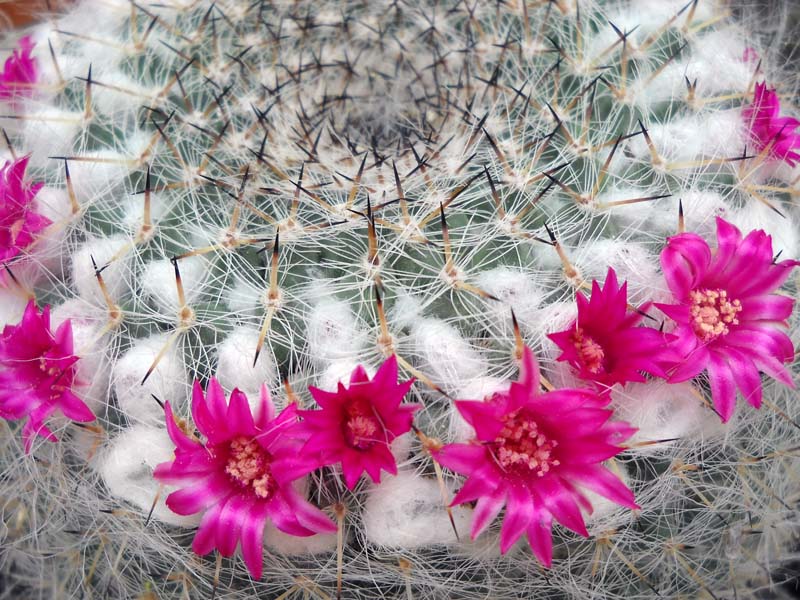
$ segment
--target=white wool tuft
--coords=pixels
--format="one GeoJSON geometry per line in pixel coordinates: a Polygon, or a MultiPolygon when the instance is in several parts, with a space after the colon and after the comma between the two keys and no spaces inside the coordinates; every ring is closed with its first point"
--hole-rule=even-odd
{"type": "Polygon", "coordinates": [[[54,332],[65,320],[70,320],[73,337],[74,353],[81,358],[76,364],[76,378],[77,384],[73,390],[89,407],[98,416],[105,412],[109,390],[109,349],[108,336],[103,334],[107,316],[95,307],[77,298],[73,298],[53,308],[51,314],[51,328],[54,332]]]}
{"type": "MultiPolygon", "coordinates": [[[[123,215],[121,221],[122,227],[132,235],[136,235],[140,230],[143,224],[144,208],[144,194],[128,195],[121,199],[120,203],[123,208],[123,215]]],[[[165,217],[168,212],[167,198],[164,194],[156,192],[151,192],[151,204],[150,208],[152,225],[156,228],[158,221],[165,217]]]]}
{"type": "MultiPolygon", "coordinates": [[[[68,112],[55,108],[51,108],[28,113],[29,119],[24,124],[22,134],[23,146],[31,156],[30,165],[34,167],[43,167],[54,168],[55,162],[48,157],[65,155],[70,151],[73,142],[81,126],[83,117],[82,113],[68,112]]],[[[70,171],[72,168],[75,163],[70,163],[70,171]]]]}
{"type": "Polygon", "coordinates": [[[68,263],[68,257],[64,256],[63,245],[67,237],[69,221],[72,217],[70,200],[66,190],[43,186],[36,195],[36,211],[46,217],[53,223],[46,232],[29,250],[42,265],[46,269],[60,277],[64,275],[64,270],[68,263]]]}
{"type": "Polygon", "coordinates": [[[419,298],[410,294],[403,293],[397,297],[390,311],[390,319],[397,327],[404,328],[412,326],[415,321],[422,315],[424,308],[419,298]]]}
{"type": "Polygon", "coordinates": [[[797,210],[793,207],[774,200],[772,205],[787,216],[781,216],[764,203],[753,198],[748,200],[744,206],[729,213],[729,220],[742,231],[743,236],[754,229],[762,229],[772,237],[774,255],[781,253],[780,259],[796,259],[800,254],[800,230],[797,223],[797,210]]]}
{"type": "Polygon", "coordinates": [[[259,289],[254,283],[244,280],[238,280],[230,289],[226,290],[225,297],[225,302],[232,313],[239,315],[243,317],[254,316],[257,308],[260,304],[259,300],[263,295],[263,288],[259,289]]]}
{"type": "MultiPolygon", "coordinates": [[[[676,173],[690,168],[682,163],[710,157],[721,157],[734,158],[740,156],[745,146],[744,124],[739,110],[709,112],[676,118],[664,123],[645,123],[653,144],[661,159],[671,164],[670,169],[676,173]],[[704,135],[697,135],[701,130],[704,135]]],[[[643,135],[632,137],[627,147],[637,161],[651,162],[651,154],[647,143],[643,135]]],[[[706,166],[708,170],[718,170],[719,166],[706,166]]]]}
{"type": "Polygon", "coordinates": [[[102,278],[113,301],[118,303],[130,290],[130,280],[132,275],[130,271],[131,254],[129,248],[131,241],[121,234],[103,238],[91,238],[82,244],[73,254],[71,268],[72,284],[81,298],[99,305],[105,305],[105,300],[95,274],[92,262],[93,257],[98,269],[102,269],[102,278]]]}
{"type": "Polygon", "coordinates": [[[443,321],[430,318],[418,319],[409,336],[415,351],[422,358],[421,370],[436,383],[443,386],[447,390],[455,390],[465,380],[485,372],[487,368],[486,361],[477,350],[466,341],[455,327],[443,321]]]}
{"type": "Polygon", "coordinates": [[[128,179],[131,167],[128,163],[130,157],[109,148],[95,151],[85,152],[80,155],[88,160],[69,161],[69,168],[73,187],[78,200],[82,205],[92,204],[109,195],[122,195],[121,189],[128,179]]]}
{"type": "Polygon", "coordinates": [[[316,363],[322,364],[354,356],[364,344],[364,333],[359,330],[357,320],[348,303],[340,300],[324,299],[314,305],[308,318],[308,346],[309,354],[316,363]]]}
{"type": "Polygon", "coordinates": [[[257,330],[246,327],[237,327],[229,333],[217,348],[217,359],[216,376],[221,385],[229,392],[236,388],[245,392],[251,401],[257,400],[262,384],[266,384],[268,388],[273,386],[277,377],[277,370],[269,348],[265,347],[260,354],[256,363],[253,363],[257,346],[259,334],[257,330]]]}
{"type": "Polygon", "coordinates": [[[375,370],[371,365],[345,359],[330,363],[319,375],[317,379],[316,387],[324,391],[333,392],[337,391],[338,385],[340,383],[348,387],[351,374],[358,365],[362,364],[370,378],[374,376],[375,370]]]}
{"type": "Polygon", "coordinates": [[[0,328],[9,325],[16,325],[21,319],[29,299],[15,287],[9,288],[4,288],[0,287],[0,328]]]}
{"type": "Polygon", "coordinates": [[[105,484],[112,496],[126,504],[136,507],[143,515],[147,515],[153,507],[152,518],[165,523],[185,527],[198,526],[201,515],[182,516],[174,513],[166,505],[165,501],[168,494],[175,489],[171,486],[162,485],[153,478],[153,471],[158,464],[174,460],[174,446],[165,429],[157,429],[142,425],[134,425],[113,438],[98,459],[98,470],[105,484]],[[152,506],[157,497],[158,501],[152,506]]]}
{"type": "Polygon", "coordinates": [[[181,355],[174,345],[164,354],[155,369],[142,385],[142,380],[168,338],[166,335],[156,335],[138,341],[113,365],[111,378],[118,408],[133,422],[142,422],[153,424],[164,422],[164,412],[151,395],[155,395],[162,402],[169,401],[174,408],[185,405],[189,395],[189,386],[188,375],[181,355]]]}
{"type": "MultiPolygon", "coordinates": [[[[452,545],[458,543],[448,516],[437,479],[423,477],[411,471],[400,471],[397,476],[387,476],[379,485],[371,487],[367,494],[362,516],[365,535],[369,543],[389,548],[415,548],[438,545],[452,545]]],[[[467,508],[459,506],[452,509],[453,518],[460,537],[464,540],[468,536],[471,513],[467,508]]]]}
{"type": "Polygon", "coordinates": [[[287,534],[276,528],[271,521],[267,520],[264,529],[264,544],[268,551],[287,556],[298,556],[322,554],[330,555],[336,553],[337,541],[337,534],[318,534],[306,537],[300,537],[287,534]]]}
{"type": "MultiPolygon", "coordinates": [[[[628,285],[628,302],[635,305],[651,299],[652,291],[663,285],[661,276],[658,269],[658,257],[649,251],[644,245],[630,240],[607,238],[586,244],[575,259],[587,281],[596,280],[603,286],[610,266],[615,270],[619,285],[626,281],[628,285]]],[[[584,294],[589,298],[590,290],[583,290],[584,294]]]]}
{"type": "MultiPolygon", "coordinates": [[[[456,391],[455,398],[460,400],[484,401],[489,399],[496,393],[503,393],[508,391],[510,385],[509,381],[496,377],[483,376],[470,379],[456,391]]],[[[475,432],[471,425],[466,421],[452,402],[449,408],[449,428],[448,442],[465,442],[475,436],[475,432]]]]}
{"type": "Polygon", "coordinates": [[[564,330],[572,324],[577,318],[577,308],[573,299],[567,301],[556,301],[545,306],[540,309],[537,320],[530,323],[527,328],[534,337],[537,344],[541,345],[544,351],[544,355],[551,356],[556,352],[557,348],[546,336],[548,334],[564,330]]]}
{"type": "MultiPolygon", "coordinates": [[[[172,317],[179,309],[178,292],[176,281],[175,267],[169,259],[159,259],[147,264],[140,279],[142,288],[145,295],[160,313],[172,317]]],[[[203,256],[192,256],[177,261],[186,303],[190,306],[198,300],[209,269],[208,261],[203,256]]]]}
{"type": "MultiPolygon", "coordinates": [[[[577,486],[581,492],[591,504],[592,512],[590,513],[582,508],[585,522],[590,535],[596,535],[610,530],[614,527],[631,520],[632,516],[630,510],[582,486],[577,486]]],[[[630,489],[630,481],[627,471],[624,466],[618,462],[614,462],[604,465],[611,470],[630,489]]]]}
{"type": "MultiPolygon", "coordinates": [[[[623,389],[618,386],[612,387],[612,399],[616,419],[628,422],[639,429],[626,444],[633,445],[645,441],[687,438],[701,440],[708,440],[724,435],[726,428],[715,413],[703,405],[702,401],[692,390],[692,384],[688,382],[671,384],[661,381],[651,381],[644,383],[630,383],[623,389]]],[[[638,446],[634,451],[644,454],[657,454],[671,451],[672,444],[664,443],[650,446],[638,446]]]]}
{"type": "Polygon", "coordinates": [[[543,300],[542,285],[538,285],[532,273],[508,267],[498,267],[481,273],[476,278],[476,283],[479,288],[498,298],[500,302],[487,302],[487,309],[497,320],[510,322],[512,308],[519,322],[527,322],[534,317],[536,310],[543,300]]]}

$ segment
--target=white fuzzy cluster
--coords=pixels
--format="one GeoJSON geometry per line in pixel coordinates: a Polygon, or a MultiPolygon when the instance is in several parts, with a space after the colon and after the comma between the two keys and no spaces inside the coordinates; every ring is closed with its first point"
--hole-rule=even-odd
{"type": "MultiPolygon", "coordinates": [[[[463,480],[445,472],[440,479],[429,456],[409,433],[392,444],[400,473],[350,493],[328,480],[333,468],[309,481],[309,496],[324,508],[341,507],[340,534],[300,539],[266,526],[264,581],[250,581],[240,559],[197,558],[189,548],[196,518],[174,515],[164,502],[171,489],[151,478],[154,467],[173,458],[161,403],[168,400],[178,417],[190,423],[192,383],[216,377],[228,392],[238,387],[255,403],[264,384],[280,406],[293,394],[309,407],[308,385],[334,391],[360,363],[372,375],[387,355],[398,354],[404,380],[415,376],[416,424],[442,443],[470,440],[473,433],[451,400],[482,400],[506,389],[516,374],[512,312],[550,382],[561,387],[581,385],[547,337],[575,320],[575,293],[614,267],[634,306],[670,298],[657,259],[667,236],[676,233],[680,203],[686,229],[713,240],[715,215],[746,229],[765,228],[783,259],[800,257],[799,170],[771,161],[735,160],[753,150],[741,114],[760,78],[776,84],[790,113],[796,81],[779,70],[773,48],[716,0],[564,0],[493,3],[188,1],[87,0],[32,30],[42,86],[28,100],[5,104],[1,121],[16,154],[31,154],[30,178],[46,182],[36,201],[55,225],[15,268],[21,286],[0,287],[0,325],[17,322],[31,292],[53,308],[54,324],[72,319],[82,395],[99,417],[89,428],[58,424],[62,445],[37,445],[36,460],[23,457],[15,425],[0,424],[0,579],[31,597],[335,597],[369,598],[654,597],[729,597],[774,585],[797,540],[799,491],[796,463],[798,403],[780,384],[765,384],[765,406],[758,412],[745,405],[725,427],[703,401],[708,389],[700,379],[676,385],[653,381],[612,389],[615,417],[639,428],[627,451],[608,464],[634,491],[641,510],[632,513],[591,494],[588,541],[556,526],[554,568],[545,573],[522,542],[503,557],[498,550],[499,521],[476,542],[468,539],[473,506],[446,507],[463,480]]],[[[800,342],[796,315],[789,334],[800,342]]]]}

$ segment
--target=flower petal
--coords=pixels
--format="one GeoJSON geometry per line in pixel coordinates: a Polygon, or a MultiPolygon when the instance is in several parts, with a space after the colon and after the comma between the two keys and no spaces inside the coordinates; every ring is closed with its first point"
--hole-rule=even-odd
{"type": "Polygon", "coordinates": [[[506,511],[501,530],[500,548],[502,555],[506,553],[526,531],[534,513],[533,497],[527,487],[523,485],[514,485],[508,487],[506,501],[506,511]]]}
{"type": "Polygon", "coordinates": [[[534,553],[546,568],[550,568],[552,564],[552,519],[547,511],[536,508],[527,530],[527,535],[530,546],[534,553]]]}
{"type": "Polygon", "coordinates": [[[204,514],[192,544],[192,550],[198,555],[203,556],[211,552],[214,548],[218,518],[223,505],[221,504],[215,504],[204,514]]]}
{"type": "Polygon", "coordinates": [[[742,353],[731,348],[726,351],[727,360],[735,382],[745,400],[750,404],[756,408],[760,408],[762,401],[762,385],[758,369],[751,359],[742,353]]]}
{"type": "Polygon", "coordinates": [[[727,422],[734,412],[736,400],[736,386],[731,369],[723,355],[717,352],[711,352],[707,367],[712,396],[712,401],[714,406],[721,418],[722,422],[727,422]]]}
{"type": "Polygon", "coordinates": [[[560,470],[559,475],[566,478],[571,482],[577,483],[603,497],[627,508],[636,509],[640,508],[635,502],[634,494],[620,479],[604,466],[600,464],[593,465],[571,465],[564,467],[560,470]]]}
{"type": "Polygon", "coordinates": [[[224,503],[217,521],[216,546],[221,555],[227,557],[232,556],[235,551],[239,541],[242,526],[249,513],[249,509],[253,501],[240,494],[232,494],[224,503]]]}
{"type": "Polygon", "coordinates": [[[241,534],[241,548],[244,561],[252,578],[256,580],[261,579],[263,571],[263,534],[268,510],[264,504],[256,502],[249,507],[249,512],[243,520],[241,534]]]}
{"type": "Polygon", "coordinates": [[[481,497],[476,504],[473,516],[470,533],[471,539],[475,539],[494,521],[506,502],[506,492],[503,490],[481,497]]]}
{"type": "Polygon", "coordinates": [[[301,525],[311,531],[317,533],[332,533],[337,531],[337,525],[321,510],[313,505],[305,499],[293,488],[287,488],[285,492],[284,496],[288,505],[294,512],[294,514],[301,525]]]}
{"type": "MultiPolygon", "coordinates": [[[[178,515],[191,515],[197,513],[214,504],[233,491],[230,481],[222,474],[212,474],[191,485],[173,492],[166,499],[167,506],[178,515]]],[[[157,474],[155,479],[161,479],[157,474]]]]}

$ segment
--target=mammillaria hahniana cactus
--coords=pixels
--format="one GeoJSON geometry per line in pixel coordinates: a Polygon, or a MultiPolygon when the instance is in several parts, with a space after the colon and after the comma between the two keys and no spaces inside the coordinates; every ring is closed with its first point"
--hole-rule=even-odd
{"type": "Polygon", "coordinates": [[[736,597],[777,592],[796,553],[799,493],[796,380],[799,137],[794,105],[796,80],[780,69],[766,29],[724,2],[709,0],[513,0],[506,2],[329,2],[81,0],[74,8],[8,40],[0,91],[6,163],[0,179],[0,294],[2,395],[0,581],[11,596],[296,598],[736,597]],[[22,340],[29,321],[48,317],[36,340],[22,340]]]}

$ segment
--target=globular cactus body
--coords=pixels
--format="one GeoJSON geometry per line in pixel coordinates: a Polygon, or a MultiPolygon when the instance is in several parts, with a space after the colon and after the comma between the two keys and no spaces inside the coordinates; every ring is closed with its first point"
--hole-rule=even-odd
{"type": "MultiPolygon", "coordinates": [[[[581,323],[575,293],[589,295],[594,280],[610,289],[609,267],[627,287],[621,310],[642,308],[634,327],[678,338],[680,320],[650,304],[675,305],[666,239],[684,230],[715,245],[720,221],[769,233],[776,258],[759,272],[792,267],[799,254],[795,121],[757,117],[769,101],[790,115],[796,80],[775,67],[776,55],[723,1],[693,1],[331,2],[82,0],[68,13],[36,26],[29,37],[37,78],[4,84],[2,120],[9,159],[28,155],[27,178],[43,184],[21,226],[33,238],[13,257],[0,254],[0,325],[16,326],[30,297],[53,306],[53,329],[69,320],[74,333],[75,391],[97,417],[96,423],[72,424],[58,416],[50,424],[60,444],[34,443],[35,460],[25,454],[17,426],[0,421],[1,581],[18,597],[149,597],[560,598],[738,597],[776,590],[796,552],[800,482],[796,460],[800,407],[790,385],[793,366],[776,337],[765,343],[763,373],[763,407],[720,408],[715,367],[668,384],[658,364],[631,369],[641,375],[601,383],[617,423],[631,423],[625,448],[603,468],[636,496],[624,505],[585,488],[592,510],[580,505],[590,538],[555,525],[551,567],[524,540],[506,549],[500,518],[474,541],[469,534],[476,504],[448,505],[465,485],[464,471],[445,467],[448,444],[469,445],[476,431],[455,402],[509,395],[526,345],[538,356],[545,386],[595,393],[598,382],[563,358],[553,335],[581,323]],[[152,478],[157,465],[176,461],[162,406],[168,402],[186,439],[193,440],[192,381],[244,391],[255,419],[265,385],[278,409],[314,409],[319,398],[379,377],[390,360],[398,363],[401,381],[415,379],[405,410],[415,402],[414,431],[384,426],[398,473],[359,478],[331,461],[294,483],[293,492],[327,513],[338,532],[319,526],[315,537],[295,537],[266,522],[262,578],[250,577],[240,557],[200,558],[190,550],[197,516],[176,514],[165,501],[177,484],[152,478]]],[[[758,321],[798,342],[797,316],[776,309],[758,321]]],[[[797,295],[796,271],[777,284],[785,296],[797,295]]],[[[258,560],[251,541],[245,553],[248,568],[258,560]]]]}

